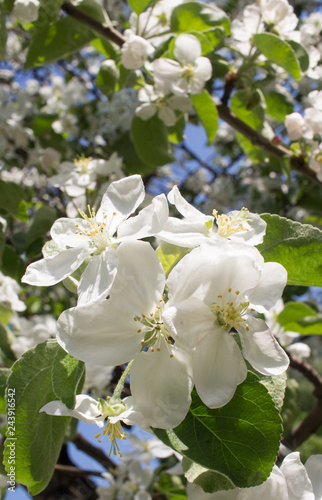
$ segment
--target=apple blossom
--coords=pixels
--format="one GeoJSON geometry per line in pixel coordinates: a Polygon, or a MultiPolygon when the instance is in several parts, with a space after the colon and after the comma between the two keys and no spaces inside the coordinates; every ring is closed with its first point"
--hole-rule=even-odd
{"type": "Polygon", "coordinates": [[[13,10],[11,14],[12,17],[19,20],[22,24],[34,22],[38,17],[39,4],[40,6],[39,0],[15,0],[13,10]]]}
{"type": "Polygon", "coordinates": [[[188,349],[181,349],[171,338],[163,323],[163,313],[167,306],[163,299],[165,280],[164,272],[155,252],[148,243],[137,241],[123,242],[118,251],[119,269],[109,295],[109,299],[75,307],[64,312],[59,318],[57,340],[66,351],[85,362],[109,365],[119,365],[134,359],[130,374],[131,391],[137,408],[143,415],[147,425],[166,429],[175,427],[183,420],[190,406],[192,385],[191,370],[191,357],[188,349]]]}
{"type": "Polygon", "coordinates": [[[148,57],[154,53],[154,47],[146,40],[140,36],[135,35],[135,34],[132,30],[128,29],[124,33],[126,40],[122,47],[122,52],[121,61],[124,67],[128,69],[137,69],[141,68],[144,64],[148,57]]]}
{"type": "Polygon", "coordinates": [[[266,229],[266,223],[262,220],[258,214],[251,213],[245,208],[239,211],[234,211],[230,212],[226,215],[220,215],[214,210],[212,216],[206,215],[202,213],[186,201],[182,196],[177,186],[174,186],[168,195],[169,202],[174,205],[183,218],[169,217],[163,228],[157,235],[158,239],[177,245],[190,248],[197,246],[202,243],[211,240],[217,241],[223,238],[244,243],[248,245],[256,245],[262,242],[266,229]]]}
{"type": "Polygon", "coordinates": [[[195,36],[187,34],[180,34],[175,41],[174,55],[177,61],[171,59],[163,58],[156,59],[153,63],[153,67],[156,89],[160,88],[167,94],[171,92],[175,94],[199,94],[203,89],[206,81],[210,79],[212,74],[212,67],[209,59],[201,56],[201,45],[199,41],[195,36]]]}
{"type": "Polygon", "coordinates": [[[302,137],[305,125],[305,121],[301,114],[297,112],[295,112],[290,114],[285,117],[285,125],[288,136],[290,140],[294,141],[298,140],[302,137]]]}
{"type": "Polygon", "coordinates": [[[89,207],[89,216],[80,211],[81,219],[72,219],[63,218],[56,220],[51,230],[52,242],[47,243],[44,248],[45,258],[28,266],[22,281],[29,284],[41,286],[48,286],[56,284],[72,274],[91,256],[90,260],[82,275],[78,287],[79,304],[107,296],[117,271],[117,247],[124,239],[133,238],[137,239],[153,235],[162,228],[168,216],[168,208],[164,194],[154,198],[152,204],[142,210],[139,215],[127,221],[126,220],[136,209],[144,199],[144,186],[140,175],[133,175],[111,183],[103,197],[101,205],[97,212],[89,207]],[[118,229],[118,237],[113,236],[118,229]]]}
{"type": "Polygon", "coordinates": [[[311,168],[315,171],[319,180],[322,181],[322,142],[318,143],[319,142],[315,141],[312,143],[311,150],[309,164],[311,168]]]}
{"type": "Polygon", "coordinates": [[[259,252],[254,247],[223,241],[210,244],[203,244],[182,258],[170,273],[167,282],[169,301],[163,315],[165,326],[175,339],[193,349],[193,376],[196,389],[203,402],[212,409],[225,405],[233,396],[237,386],[246,378],[247,370],[244,358],[259,372],[265,375],[279,375],[287,369],[289,362],[288,357],[271,334],[268,327],[262,319],[252,317],[255,311],[263,313],[272,307],[280,297],[287,280],[286,271],[281,265],[273,262],[265,263],[259,252]],[[234,330],[238,332],[242,347],[242,354],[233,337],[234,330]]]}
{"type": "Polygon", "coordinates": [[[21,287],[18,284],[12,277],[6,276],[0,271],[0,303],[2,307],[9,308],[13,311],[17,311],[20,312],[25,310],[26,306],[23,301],[19,299],[18,295],[21,291],[21,287]]]}

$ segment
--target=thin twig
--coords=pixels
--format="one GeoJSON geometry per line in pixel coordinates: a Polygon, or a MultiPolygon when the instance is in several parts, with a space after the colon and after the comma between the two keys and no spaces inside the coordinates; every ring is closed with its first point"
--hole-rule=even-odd
{"type": "Polygon", "coordinates": [[[84,452],[93,458],[108,470],[113,470],[116,466],[112,460],[99,448],[95,446],[90,443],[79,433],[77,433],[75,438],[74,438],[73,442],[77,448],[84,452]]]}

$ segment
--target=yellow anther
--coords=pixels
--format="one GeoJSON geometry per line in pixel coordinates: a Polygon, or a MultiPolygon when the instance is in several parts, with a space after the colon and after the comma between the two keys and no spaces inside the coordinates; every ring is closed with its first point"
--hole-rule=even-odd
{"type": "Polygon", "coordinates": [[[117,212],[113,212],[113,216],[116,216],[117,214],[117,212]]]}
{"type": "Polygon", "coordinates": [[[235,293],[237,295],[241,294],[240,293],[240,291],[236,290],[235,293]]]}
{"type": "Polygon", "coordinates": [[[139,329],[138,328],[137,333],[141,333],[141,331],[143,330],[139,329]]]}
{"type": "Polygon", "coordinates": [[[231,294],[232,289],[230,286],[228,289],[229,294],[230,292],[231,294]]]}
{"type": "Polygon", "coordinates": [[[153,317],[154,313],[152,312],[151,311],[150,316],[153,317]]]}

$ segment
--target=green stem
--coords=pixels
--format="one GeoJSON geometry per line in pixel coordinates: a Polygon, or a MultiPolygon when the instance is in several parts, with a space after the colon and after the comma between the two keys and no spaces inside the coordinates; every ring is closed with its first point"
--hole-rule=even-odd
{"type": "Polygon", "coordinates": [[[110,405],[116,403],[118,403],[121,399],[121,394],[123,390],[126,380],[131,368],[132,364],[134,360],[133,360],[128,363],[128,364],[117,384],[114,391],[113,395],[110,400],[109,403],[110,405]]]}

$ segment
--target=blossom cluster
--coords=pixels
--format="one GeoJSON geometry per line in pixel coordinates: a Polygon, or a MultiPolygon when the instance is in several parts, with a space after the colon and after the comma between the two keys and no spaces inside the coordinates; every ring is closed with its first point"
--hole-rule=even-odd
{"type": "MultiPolygon", "coordinates": [[[[114,426],[121,419],[125,422],[166,429],[174,428],[185,418],[191,403],[191,392],[194,386],[204,404],[211,408],[220,408],[231,400],[237,387],[247,376],[247,362],[262,375],[279,375],[288,368],[288,357],[257,313],[266,313],[279,301],[287,280],[287,273],[279,263],[266,263],[255,246],[263,241],[267,224],[258,216],[244,209],[221,215],[215,210],[211,216],[203,214],[184,199],[176,185],[170,192],[167,199],[164,194],[154,197],[151,203],[132,216],[144,199],[145,193],[141,176],[134,175],[111,183],[98,210],[88,207],[88,214],[81,211],[76,219],[61,218],[56,221],[51,230],[52,240],[45,244],[43,259],[29,265],[22,281],[31,285],[50,286],[67,279],[72,280],[78,295],[77,305],[63,312],[57,323],[57,340],[68,353],[92,366],[96,364],[103,367],[128,364],[132,397],[122,402],[115,393],[107,404],[84,395],[80,395],[73,415],[102,426],[105,419],[109,421],[105,431],[112,439],[125,437],[120,429],[112,432],[111,422],[114,426]],[[166,274],[161,264],[164,245],[179,251],[182,258],[175,260],[166,274]],[[169,202],[183,218],[169,216],[169,202]],[[142,239],[154,237],[159,245],[157,249],[142,239]]],[[[48,403],[44,410],[56,414],[70,413],[61,402],[48,403]]]]}

